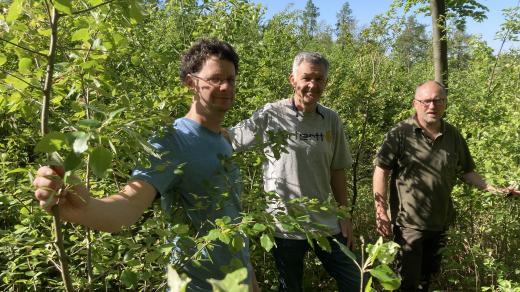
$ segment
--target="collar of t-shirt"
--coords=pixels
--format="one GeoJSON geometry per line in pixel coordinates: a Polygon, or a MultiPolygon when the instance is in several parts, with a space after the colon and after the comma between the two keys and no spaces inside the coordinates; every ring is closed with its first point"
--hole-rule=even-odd
{"type": "MultiPolygon", "coordinates": [[[[299,110],[296,105],[295,102],[294,98],[291,98],[291,109],[295,112],[295,116],[297,117],[300,116],[298,115],[303,116],[303,114],[298,112],[300,111],[299,110]]],[[[315,112],[322,117],[322,119],[326,118],[324,116],[319,110],[320,105],[318,104],[317,103],[315,112]]]]}

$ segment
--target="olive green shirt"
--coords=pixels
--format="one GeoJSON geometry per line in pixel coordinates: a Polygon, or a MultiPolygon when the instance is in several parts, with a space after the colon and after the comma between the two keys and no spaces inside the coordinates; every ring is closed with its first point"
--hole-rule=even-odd
{"type": "Polygon", "coordinates": [[[422,230],[441,231],[447,229],[454,219],[455,214],[451,197],[451,192],[459,176],[474,170],[475,166],[466,142],[458,130],[447,122],[442,121],[441,134],[434,140],[428,137],[420,127],[414,117],[412,117],[397,124],[391,131],[387,133],[380,149],[374,161],[376,166],[392,171],[390,183],[390,209],[392,223],[400,226],[422,230]]]}

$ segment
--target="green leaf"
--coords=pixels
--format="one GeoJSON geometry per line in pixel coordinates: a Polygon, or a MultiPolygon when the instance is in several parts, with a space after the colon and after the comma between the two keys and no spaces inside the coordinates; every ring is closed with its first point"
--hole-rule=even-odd
{"type": "Polygon", "coordinates": [[[253,230],[258,231],[256,232],[261,232],[265,230],[266,228],[267,227],[263,224],[259,223],[255,223],[254,227],[253,225],[253,230]]]}
{"type": "Polygon", "coordinates": [[[98,65],[100,63],[96,60],[89,60],[91,61],[87,61],[80,64],[81,68],[86,69],[88,69],[98,65]]]}
{"type": "Polygon", "coordinates": [[[335,239],[334,238],[334,242],[336,242],[339,246],[341,251],[345,254],[352,260],[355,262],[356,262],[356,255],[346,246],[335,239]]]}
{"type": "Polygon", "coordinates": [[[36,152],[51,153],[59,150],[63,148],[63,146],[67,144],[67,139],[65,134],[58,132],[50,132],[41,139],[36,145],[34,150],[36,152]]]}
{"type": "Polygon", "coordinates": [[[188,284],[191,280],[190,278],[185,275],[180,276],[177,272],[172,266],[168,266],[167,279],[168,285],[171,291],[185,292],[188,284]]]}
{"type": "Polygon", "coordinates": [[[132,0],[133,1],[128,1],[127,5],[128,5],[129,12],[129,16],[131,20],[132,23],[135,24],[142,21],[144,17],[143,10],[143,8],[139,5],[138,1],[132,0]]]}
{"type": "Polygon", "coordinates": [[[84,126],[90,128],[99,128],[101,126],[101,122],[97,121],[99,120],[91,119],[85,119],[78,121],[78,123],[80,126],[84,126]]]}
{"type": "Polygon", "coordinates": [[[374,277],[378,279],[382,286],[387,290],[395,290],[399,287],[401,283],[401,279],[386,265],[382,264],[370,270],[370,274],[374,277]]]}
{"type": "Polygon", "coordinates": [[[11,4],[8,11],[6,18],[6,22],[9,23],[11,23],[17,19],[22,14],[23,10],[23,0],[14,0],[11,4]]]}
{"type": "Polygon", "coordinates": [[[132,271],[127,269],[128,270],[124,270],[121,275],[121,281],[125,286],[129,288],[133,288],[137,285],[138,281],[137,275],[136,273],[132,271]]]}
{"type": "Polygon", "coordinates": [[[229,244],[230,240],[230,238],[228,234],[223,232],[222,231],[219,235],[219,240],[224,243],[227,244],[229,244]]]}
{"type": "Polygon", "coordinates": [[[31,73],[32,61],[32,59],[28,58],[21,58],[19,59],[18,68],[19,68],[18,71],[22,74],[27,74],[31,73]]]}
{"type": "Polygon", "coordinates": [[[5,79],[5,81],[6,83],[11,85],[16,89],[20,90],[21,91],[25,90],[29,85],[27,82],[25,82],[22,80],[11,75],[8,75],[5,79]]]}
{"type": "Polygon", "coordinates": [[[79,40],[84,41],[88,41],[90,37],[88,28],[83,28],[74,32],[71,37],[71,41],[77,41],[79,40]]]}
{"type": "Polygon", "coordinates": [[[106,170],[110,167],[112,160],[112,152],[109,150],[101,146],[97,146],[92,152],[90,156],[90,163],[92,170],[95,175],[99,177],[103,177],[105,174],[106,170]]]}
{"type": "Polygon", "coordinates": [[[236,249],[237,251],[241,249],[245,246],[243,238],[240,236],[236,236],[232,238],[231,245],[235,251],[236,249]]]}
{"type": "Polygon", "coordinates": [[[7,59],[7,58],[4,54],[0,53],[0,66],[1,66],[6,63],[7,59]]]}
{"type": "Polygon", "coordinates": [[[220,234],[220,231],[217,229],[213,229],[209,231],[208,235],[206,235],[206,239],[209,241],[212,241],[218,238],[219,238],[220,234]]]}
{"type": "Polygon", "coordinates": [[[15,169],[7,172],[7,174],[10,174],[23,172],[27,172],[27,169],[21,168],[17,168],[15,169]]]}
{"type": "Polygon", "coordinates": [[[70,15],[72,15],[72,5],[71,0],[54,0],[53,4],[56,9],[61,12],[70,15]]]}
{"type": "Polygon", "coordinates": [[[273,241],[269,235],[265,233],[263,234],[262,235],[260,239],[261,245],[268,253],[271,250],[274,245],[273,241]]]}
{"type": "Polygon", "coordinates": [[[73,170],[75,170],[81,163],[81,158],[77,155],[74,153],[69,153],[66,157],[64,163],[64,167],[66,171],[73,170]]]}
{"type": "Polygon", "coordinates": [[[89,149],[88,148],[88,142],[90,138],[90,135],[84,132],[78,131],[80,132],[73,133],[76,138],[74,141],[73,146],[73,151],[77,154],[79,154],[84,152],[89,149]]]}
{"type": "Polygon", "coordinates": [[[211,279],[206,280],[212,285],[214,292],[247,292],[249,288],[247,284],[243,284],[243,282],[247,277],[247,268],[240,268],[233,272],[226,275],[224,279],[221,280],[211,279]]]}
{"type": "Polygon", "coordinates": [[[330,253],[331,251],[331,247],[329,242],[326,237],[322,236],[321,236],[316,239],[316,240],[319,246],[324,250],[330,253]]]}
{"type": "Polygon", "coordinates": [[[109,113],[109,119],[112,119],[118,115],[125,110],[127,109],[125,108],[120,108],[120,109],[113,111],[109,113]]]}
{"type": "Polygon", "coordinates": [[[375,291],[372,287],[373,277],[369,277],[368,281],[367,282],[365,287],[364,292],[370,292],[375,291]]]}
{"type": "Polygon", "coordinates": [[[51,29],[38,29],[37,31],[39,35],[45,36],[47,37],[51,35],[52,31],[51,29]]]}

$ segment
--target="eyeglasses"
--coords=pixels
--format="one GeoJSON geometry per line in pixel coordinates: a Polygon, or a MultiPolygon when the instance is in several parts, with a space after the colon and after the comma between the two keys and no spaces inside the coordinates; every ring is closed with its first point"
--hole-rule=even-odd
{"type": "Polygon", "coordinates": [[[445,105],[446,103],[446,98],[441,98],[437,99],[433,99],[425,100],[413,99],[419,102],[424,106],[429,106],[433,103],[436,106],[445,105]]]}
{"type": "Polygon", "coordinates": [[[216,77],[208,78],[208,79],[192,74],[188,74],[191,76],[201,80],[214,87],[219,87],[223,85],[223,84],[227,82],[230,86],[235,87],[236,83],[236,79],[235,78],[221,79],[216,77]]]}

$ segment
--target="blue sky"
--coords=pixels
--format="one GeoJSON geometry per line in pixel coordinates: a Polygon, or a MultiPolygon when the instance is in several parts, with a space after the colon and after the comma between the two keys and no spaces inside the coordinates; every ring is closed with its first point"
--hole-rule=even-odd
{"type": "MultiPolygon", "coordinates": [[[[519,5],[520,0],[479,0],[478,2],[488,7],[489,11],[486,14],[488,18],[479,24],[469,19],[467,25],[467,31],[472,34],[479,35],[497,52],[501,44],[501,40],[495,40],[496,33],[500,30],[500,26],[504,21],[504,17],[501,9],[514,7],[519,5]]],[[[368,24],[375,15],[383,13],[388,10],[393,0],[350,0],[349,2],[352,13],[358,22],[358,26],[364,26],[368,24]]],[[[320,14],[319,21],[324,21],[333,26],[336,20],[336,14],[347,0],[313,0],[313,2],[319,9],[320,14]]],[[[285,9],[288,5],[293,4],[292,9],[304,9],[307,0],[253,0],[254,3],[260,3],[267,8],[265,15],[265,19],[269,19],[272,15],[285,9]]],[[[416,15],[419,21],[430,26],[431,22],[431,18],[420,15],[416,15]]],[[[504,49],[515,48],[520,48],[520,42],[513,43],[510,41],[505,44],[504,49]]]]}

